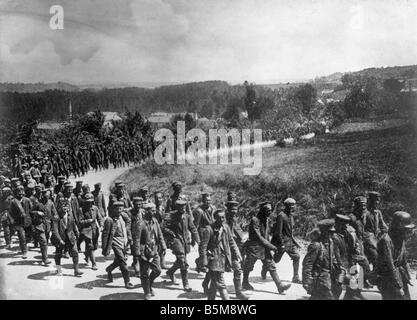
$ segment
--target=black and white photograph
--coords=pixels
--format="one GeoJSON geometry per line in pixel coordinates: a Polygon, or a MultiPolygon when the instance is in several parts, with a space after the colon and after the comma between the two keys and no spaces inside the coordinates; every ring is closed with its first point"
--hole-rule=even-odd
{"type": "Polygon", "coordinates": [[[184,318],[224,314],[253,316],[259,311],[258,300],[417,300],[417,0],[0,0],[0,300],[161,300],[160,306],[149,303],[161,316],[180,315],[184,318]]]}

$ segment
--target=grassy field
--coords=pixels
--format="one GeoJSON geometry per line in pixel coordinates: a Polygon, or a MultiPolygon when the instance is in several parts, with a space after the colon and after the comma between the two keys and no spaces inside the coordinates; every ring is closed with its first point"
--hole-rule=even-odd
{"type": "MultiPolygon", "coordinates": [[[[161,190],[167,197],[171,192],[171,183],[177,179],[184,184],[184,191],[195,206],[199,200],[199,192],[206,189],[213,192],[213,200],[217,206],[223,205],[228,189],[236,192],[241,203],[242,224],[246,225],[247,217],[254,212],[259,201],[268,200],[278,203],[289,195],[297,200],[296,235],[302,238],[314,225],[317,220],[326,217],[332,216],[337,212],[346,213],[350,212],[353,197],[371,190],[376,190],[382,193],[381,208],[387,221],[396,210],[407,210],[417,219],[417,141],[414,128],[406,126],[381,130],[339,133],[317,138],[308,144],[287,148],[274,147],[263,150],[263,165],[261,174],[257,176],[243,176],[243,165],[168,165],[160,166],[150,162],[142,168],[135,168],[125,173],[121,178],[126,182],[130,193],[135,195],[140,186],[147,185],[152,191],[161,190]]],[[[413,256],[417,257],[417,248],[412,248],[413,256]]]]}

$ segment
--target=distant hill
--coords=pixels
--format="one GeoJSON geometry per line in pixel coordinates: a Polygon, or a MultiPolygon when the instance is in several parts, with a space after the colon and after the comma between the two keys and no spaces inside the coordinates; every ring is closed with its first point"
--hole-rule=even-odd
{"type": "Polygon", "coordinates": [[[38,83],[0,83],[0,92],[17,92],[21,93],[34,92],[39,92],[49,90],[60,90],[72,92],[73,91],[78,91],[81,89],[74,85],[65,82],[45,83],[40,82],[38,83]]]}

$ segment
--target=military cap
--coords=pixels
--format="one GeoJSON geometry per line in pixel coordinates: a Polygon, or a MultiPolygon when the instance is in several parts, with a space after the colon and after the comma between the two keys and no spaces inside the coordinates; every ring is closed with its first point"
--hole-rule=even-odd
{"type": "Polygon", "coordinates": [[[268,208],[272,209],[272,206],[270,202],[268,201],[263,201],[265,202],[261,202],[259,205],[260,208],[263,209],[261,208],[265,208],[270,207],[268,208]]]}
{"type": "Polygon", "coordinates": [[[140,188],[139,191],[149,191],[149,188],[146,186],[144,186],[140,188]]]}
{"type": "Polygon", "coordinates": [[[350,221],[352,219],[349,216],[341,214],[336,214],[335,219],[335,220],[339,221],[346,222],[346,223],[350,221]]]}
{"type": "Polygon", "coordinates": [[[101,188],[102,184],[103,183],[99,182],[94,184],[95,187],[100,186],[101,188]]]}
{"type": "Polygon", "coordinates": [[[41,176],[37,174],[36,174],[31,177],[35,178],[41,178],[41,176]]]}
{"type": "Polygon", "coordinates": [[[115,201],[113,204],[114,207],[124,207],[124,202],[120,201],[115,201]]]}
{"type": "Polygon", "coordinates": [[[122,182],[118,182],[115,184],[116,188],[117,188],[125,186],[126,185],[122,182]]]}
{"type": "Polygon", "coordinates": [[[15,177],[11,179],[11,182],[15,182],[20,181],[20,179],[15,177]]]}
{"type": "Polygon", "coordinates": [[[207,191],[203,191],[201,194],[202,198],[204,198],[211,195],[211,193],[207,191]]]}
{"type": "Polygon", "coordinates": [[[317,224],[317,227],[321,230],[319,231],[324,231],[328,230],[331,231],[335,231],[334,225],[335,223],[334,219],[322,219],[324,220],[320,220],[317,224]]]}
{"type": "Polygon", "coordinates": [[[11,191],[11,188],[7,187],[3,187],[2,190],[3,191],[11,191]]]}
{"type": "Polygon", "coordinates": [[[88,193],[84,195],[84,201],[87,202],[94,202],[94,196],[90,193],[88,193]]]}
{"type": "Polygon", "coordinates": [[[371,198],[377,198],[381,196],[379,192],[375,191],[370,191],[369,193],[368,191],[368,196],[371,198]]]}
{"type": "Polygon", "coordinates": [[[141,197],[136,197],[138,196],[134,197],[133,197],[132,201],[134,202],[143,201],[143,198],[141,197]]]}
{"type": "Polygon", "coordinates": [[[79,180],[80,181],[76,181],[76,185],[82,185],[83,183],[83,181],[79,180]]]}
{"type": "Polygon", "coordinates": [[[16,189],[22,191],[24,191],[24,187],[21,185],[19,185],[19,187],[18,185],[16,189]]]}
{"type": "Polygon", "coordinates": [[[65,184],[64,182],[64,187],[67,188],[73,188],[73,184],[72,186],[71,182],[66,182],[65,184]]]}
{"type": "Polygon", "coordinates": [[[35,189],[39,189],[42,190],[46,187],[41,183],[40,183],[36,185],[35,188],[35,189]]]}
{"type": "Polygon", "coordinates": [[[36,183],[34,182],[30,182],[27,184],[27,188],[30,189],[34,189],[36,187],[36,183]]]}
{"type": "Polygon", "coordinates": [[[116,180],[115,182],[115,186],[116,186],[123,183],[121,180],[116,180]]]}
{"type": "Polygon", "coordinates": [[[354,198],[354,202],[357,203],[366,203],[367,201],[366,197],[362,196],[358,196],[354,198]]]}
{"type": "Polygon", "coordinates": [[[48,188],[44,188],[40,191],[43,193],[47,193],[45,192],[50,191],[52,190],[48,188]]]}
{"type": "Polygon", "coordinates": [[[7,183],[11,183],[11,180],[7,178],[5,179],[4,180],[5,184],[7,181],[7,183]]]}
{"type": "Polygon", "coordinates": [[[156,207],[154,203],[148,202],[150,203],[146,203],[144,206],[144,209],[154,209],[156,207]]]}
{"type": "Polygon", "coordinates": [[[393,217],[391,223],[391,228],[402,229],[413,229],[415,228],[415,224],[413,224],[411,220],[411,216],[409,213],[402,211],[396,211],[393,215],[393,217]]]}
{"type": "Polygon", "coordinates": [[[173,188],[177,188],[182,187],[182,184],[179,182],[174,182],[172,185],[173,188]]]}
{"type": "Polygon", "coordinates": [[[31,176],[31,173],[29,171],[25,171],[24,174],[24,176],[31,176]]]}
{"type": "Polygon", "coordinates": [[[59,180],[65,180],[65,177],[61,175],[56,178],[59,180]]]}
{"type": "Polygon", "coordinates": [[[239,204],[239,202],[231,200],[229,201],[227,201],[226,205],[229,206],[238,206],[239,204]]]}
{"type": "Polygon", "coordinates": [[[0,175],[0,180],[3,180],[3,182],[6,177],[3,175],[0,175]]]}
{"type": "Polygon", "coordinates": [[[180,199],[179,199],[174,203],[178,206],[183,206],[187,205],[187,201],[180,199]]]}
{"type": "Polygon", "coordinates": [[[288,198],[284,200],[284,204],[296,204],[296,201],[292,198],[288,198]]]}

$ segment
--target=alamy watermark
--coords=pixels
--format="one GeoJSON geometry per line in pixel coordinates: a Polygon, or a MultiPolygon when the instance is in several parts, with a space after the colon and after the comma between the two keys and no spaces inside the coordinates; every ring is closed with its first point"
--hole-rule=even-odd
{"type": "Polygon", "coordinates": [[[176,138],[171,129],[164,128],[160,129],[155,133],[154,140],[161,143],[157,146],[154,152],[154,159],[157,164],[195,164],[229,164],[229,155],[231,152],[231,164],[242,164],[253,167],[243,168],[244,175],[256,175],[260,173],[262,168],[262,129],[244,129],[240,130],[234,129],[209,129],[208,137],[203,130],[196,128],[190,130],[186,133],[184,121],[178,121],[176,138]],[[251,131],[253,131],[253,139],[251,144],[251,131]],[[186,143],[189,144],[188,148],[185,147],[186,143]]]}

